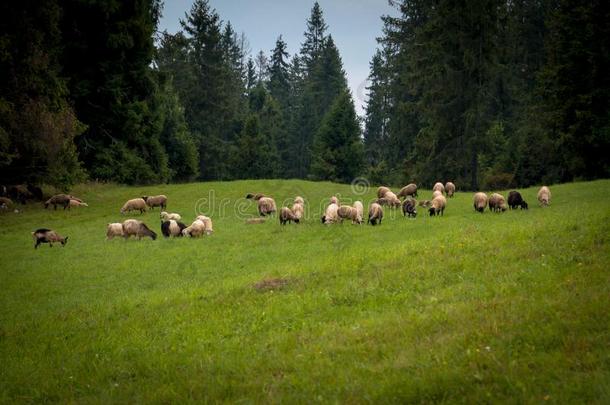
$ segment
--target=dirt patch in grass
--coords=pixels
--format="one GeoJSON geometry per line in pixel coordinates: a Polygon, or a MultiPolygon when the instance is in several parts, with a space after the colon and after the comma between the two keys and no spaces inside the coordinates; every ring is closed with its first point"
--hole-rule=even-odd
{"type": "Polygon", "coordinates": [[[289,284],[290,280],[282,278],[273,278],[271,279],[265,279],[255,284],[254,283],[254,288],[258,291],[262,292],[274,290],[280,290],[284,288],[289,284]]]}

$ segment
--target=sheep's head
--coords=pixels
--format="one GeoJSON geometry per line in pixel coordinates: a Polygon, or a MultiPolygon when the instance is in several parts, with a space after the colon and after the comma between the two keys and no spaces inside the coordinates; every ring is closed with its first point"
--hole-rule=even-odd
{"type": "Polygon", "coordinates": [[[430,216],[434,216],[436,212],[435,213],[435,209],[436,208],[433,207],[429,208],[429,210],[430,216]]]}
{"type": "Polygon", "coordinates": [[[146,202],[149,197],[150,196],[142,196],[141,198],[146,202]]]}
{"type": "Polygon", "coordinates": [[[66,244],[68,240],[68,236],[65,237],[65,239],[64,237],[62,241],[61,239],[61,244],[62,246],[66,245],[66,244]]]}
{"type": "Polygon", "coordinates": [[[526,210],[528,209],[528,205],[527,202],[523,201],[522,200],[521,207],[521,208],[526,210]]]}

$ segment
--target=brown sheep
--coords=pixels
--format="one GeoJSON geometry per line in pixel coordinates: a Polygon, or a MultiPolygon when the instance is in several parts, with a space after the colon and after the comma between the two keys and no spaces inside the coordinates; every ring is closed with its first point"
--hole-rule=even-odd
{"type": "Polygon", "coordinates": [[[377,192],[377,196],[378,198],[382,198],[385,197],[386,193],[391,192],[391,191],[388,187],[382,186],[378,188],[377,192]]]}
{"type": "Polygon", "coordinates": [[[338,208],[337,213],[338,217],[342,223],[344,219],[348,219],[352,221],[352,223],[358,224],[362,222],[358,218],[358,210],[355,208],[347,205],[343,205],[338,208]]]}
{"type": "Polygon", "coordinates": [[[246,195],[246,199],[252,199],[257,201],[264,197],[265,197],[265,195],[261,193],[249,193],[246,195]]]}
{"type": "Polygon", "coordinates": [[[473,203],[474,209],[478,212],[483,213],[486,207],[488,202],[488,198],[486,194],[482,192],[476,192],[474,196],[474,205],[473,203]]]}
{"type": "Polygon", "coordinates": [[[456,190],[455,184],[451,182],[447,182],[445,186],[445,189],[447,197],[452,198],[456,190]]]}
{"type": "Polygon", "coordinates": [[[413,199],[409,197],[409,198],[405,199],[402,206],[403,214],[405,216],[407,216],[415,218],[417,215],[416,205],[417,201],[413,199]]]}
{"type": "Polygon", "coordinates": [[[125,239],[127,239],[134,235],[138,239],[145,237],[149,237],[153,240],[156,240],[157,234],[149,228],[141,221],[133,219],[128,219],[123,222],[123,235],[125,239]]]}
{"type": "Polygon", "coordinates": [[[62,237],[54,231],[49,229],[41,228],[32,233],[33,238],[36,242],[34,247],[36,250],[38,246],[43,243],[49,243],[49,247],[53,247],[53,243],[59,242],[63,247],[67,243],[68,237],[62,237]]]}
{"type": "Polygon", "coordinates": [[[381,224],[383,217],[383,209],[381,205],[375,202],[370,205],[369,210],[369,216],[367,222],[374,226],[378,224],[381,224]]]}
{"type": "Polygon", "coordinates": [[[505,198],[501,195],[497,193],[493,193],[489,198],[488,202],[489,210],[495,212],[503,212],[507,210],[507,206],[505,198]]]}
{"type": "Polygon", "coordinates": [[[399,192],[397,196],[401,198],[405,198],[409,196],[413,197],[417,197],[418,196],[417,191],[417,185],[413,183],[411,183],[406,186],[402,188],[399,192]]]}
{"type": "Polygon", "coordinates": [[[160,195],[156,196],[143,196],[142,198],[151,209],[154,209],[154,207],[159,207],[164,210],[166,209],[167,203],[167,197],[164,195],[160,195]]]}
{"type": "Polygon", "coordinates": [[[294,222],[298,224],[299,220],[290,208],[286,207],[282,207],[280,211],[279,220],[281,225],[285,225],[287,223],[294,222]]]}
{"type": "Polygon", "coordinates": [[[550,189],[546,186],[542,186],[538,192],[537,197],[539,202],[541,206],[549,206],[550,204],[551,198],[551,194],[550,189]]]}
{"type": "Polygon", "coordinates": [[[70,209],[70,203],[71,199],[69,195],[63,194],[58,194],[53,196],[48,200],[44,203],[45,209],[49,207],[49,205],[53,205],[53,206],[56,211],[57,205],[63,206],[64,211],[66,208],[70,209]]]}
{"type": "Polygon", "coordinates": [[[430,216],[432,216],[439,215],[444,216],[444,210],[446,206],[447,201],[445,197],[441,195],[436,197],[432,200],[432,205],[429,209],[430,216]]]}
{"type": "Polygon", "coordinates": [[[135,198],[137,199],[132,199],[127,201],[120,210],[120,213],[123,214],[126,212],[130,212],[135,210],[139,210],[141,214],[142,213],[146,212],[147,208],[147,206],[145,200],[141,198],[135,198]]]}

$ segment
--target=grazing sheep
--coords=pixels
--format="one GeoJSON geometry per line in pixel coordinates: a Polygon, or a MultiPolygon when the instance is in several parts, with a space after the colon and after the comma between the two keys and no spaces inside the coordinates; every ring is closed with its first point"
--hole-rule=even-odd
{"type": "Polygon", "coordinates": [[[433,199],[439,196],[443,196],[443,193],[439,190],[435,190],[433,193],[433,197],[432,197],[433,199]]]}
{"type": "Polygon", "coordinates": [[[169,220],[179,221],[182,219],[180,215],[176,213],[170,213],[163,211],[160,214],[160,218],[164,221],[171,221],[169,220]]]}
{"type": "Polygon", "coordinates": [[[330,224],[338,222],[339,218],[338,213],[339,206],[336,204],[333,203],[329,204],[325,211],[324,215],[321,219],[323,224],[330,224]]]}
{"type": "Polygon", "coordinates": [[[123,237],[124,235],[123,228],[123,224],[121,223],[108,223],[107,226],[107,236],[106,240],[111,240],[115,237],[123,237]]]}
{"type": "Polygon", "coordinates": [[[394,193],[390,191],[388,193],[387,191],[383,198],[387,199],[389,202],[389,206],[392,208],[397,208],[401,206],[401,200],[397,197],[395,193],[394,193]]]}
{"type": "Polygon", "coordinates": [[[33,199],[34,195],[29,191],[25,185],[16,185],[8,187],[7,192],[8,196],[14,200],[19,202],[25,205],[28,199],[33,199]]]}
{"type": "Polygon", "coordinates": [[[211,218],[204,215],[200,215],[196,217],[196,220],[198,220],[204,223],[205,227],[204,233],[207,235],[211,235],[213,232],[213,224],[211,218]]]}
{"type": "Polygon", "coordinates": [[[481,213],[483,213],[486,207],[488,202],[488,198],[486,194],[482,192],[476,192],[474,196],[474,203],[473,205],[475,210],[481,213]]]}
{"type": "Polygon", "coordinates": [[[334,204],[338,206],[339,204],[339,200],[336,196],[332,196],[330,199],[329,205],[330,204],[334,204]]]}
{"type": "Polygon", "coordinates": [[[272,198],[268,197],[263,197],[259,199],[258,200],[258,211],[260,216],[263,216],[270,215],[275,212],[276,212],[276,204],[274,200],[272,198]]]}
{"type": "Polygon", "coordinates": [[[395,208],[400,206],[401,205],[400,200],[396,199],[392,199],[388,198],[388,196],[386,193],[386,197],[378,198],[375,202],[380,205],[383,206],[387,206],[391,208],[395,208]]]}
{"type": "Polygon", "coordinates": [[[132,236],[134,236],[138,239],[141,239],[143,237],[149,237],[153,240],[156,240],[157,234],[149,228],[141,221],[133,219],[129,219],[123,222],[123,235],[125,239],[127,239],[132,236]]]}
{"type": "Polygon", "coordinates": [[[4,209],[8,209],[9,207],[13,205],[13,201],[10,199],[6,197],[0,197],[0,208],[4,209]]]}
{"type": "Polygon", "coordinates": [[[357,201],[355,202],[354,202],[353,206],[356,210],[356,219],[355,223],[353,220],[353,223],[362,224],[364,215],[363,214],[363,205],[361,201],[357,201]]]}
{"type": "Polygon", "coordinates": [[[445,189],[447,197],[452,198],[456,190],[455,184],[451,182],[447,182],[445,185],[445,189]]]}
{"type": "Polygon", "coordinates": [[[33,238],[35,242],[34,248],[37,249],[38,246],[43,243],[49,243],[49,246],[52,247],[54,243],[60,242],[63,247],[67,243],[68,237],[61,237],[59,234],[52,230],[44,228],[41,228],[32,233],[33,238]]]}
{"type": "Polygon", "coordinates": [[[495,212],[503,212],[507,210],[507,205],[504,197],[501,195],[497,193],[493,193],[489,198],[488,202],[489,210],[495,212]]]}
{"type": "Polygon", "coordinates": [[[285,225],[287,223],[294,222],[298,224],[299,220],[290,208],[286,207],[282,207],[280,211],[279,220],[281,225],[285,225]]]}
{"type": "Polygon", "coordinates": [[[167,197],[164,195],[160,195],[156,196],[143,196],[142,198],[146,203],[146,205],[153,209],[158,206],[162,209],[166,209],[167,203],[167,197]]]}
{"type": "Polygon", "coordinates": [[[197,237],[201,236],[205,233],[206,227],[204,222],[198,219],[197,219],[188,227],[184,229],[183,229],[182,233],[184,236],[193,237],[197,237]]]}
{"type": "Polygon", "coordinates": [[[352,207],[347,205],[343,205],[338,208],[337,213],[341,223],[342,223],[344,219],[349,219],[351,220],[353,224],[360,224],[362,221],[362,219],[358,217],[358,210],[354,207],[352,207]]]}
{"type": "Polygon", "coordinates": [[[551,194],[550,189],[546,186],[542,186],[538,192],[537,197],[539,202],[541,206],[546,206],[550,205],[551,198],[551,194]]]}
{"type": "Polygon", "coordinates": [[[174,220],[166,220],[161,223],[161,229],[162,233],[166,238],[171,237],[183,237],[182,231],[187,227],[184,223],[174,220]]]}
{"type": "Polygon", "coordinates": [[[399,192],[397,196],[401,198],[405,198],[409,196],[413,197],[417,197],[418,196],[417,191],[417,185],[413,183],[411,183],[406,186],[402,188],[399,192]]]}
{"type": "Polygon", "coordinates": [[[445,192],[445,188],[443,184],[441,182],[437,182],[433,187],[433,191],[441,191],[439,192],[443,193],[445,192]]]}
{"type": "Polygon", "coordinates": [[[58,194],[53,196],[48,200],[46,201],[44,205],[45,209],[49,207],[49,205],[53,205],[54,209],[55,210],[56,210],[58,205],[63,207],[64,211],[66,208],[70,209],[70,203],[71,199],[69,195],[63,194],[58,194]]]}
{"type": "Polygon", "coordinates": [[[432,200],[432,205],[429,209],[430,216],[432,216],[439,215],[444,216],[444,210],[446,206],[447,201],[445,197],[441,195],[436,197],[432,200]]]}
{"type": "Polygon", "coordinates": [[[521,209],[528,209],[528,205],[526,201],[524,200],[523,199],[521,194],[517,191],[511,191],[508,196],[508,205],[510,209],[516,209],[517,207],[521,207],[521,209]]]}
{"type": "Polygon", "coordinates": [[[432,204],[431,200],[423,200],[419,201],[418,205],[423,207],[428,208],[432,206],[432,204]]]}
{"type": "Polygon", "coordinates": [[[406,198],[402,205],[402,207],[403,215],[415,218],[417,216],[416,203],[417,203],[414,199],[410,198],[406,198]]]}
{"type": "Polygon", "coordinates": [[[302,197],[298,196],[294,199],[294,203],[291,209],[292,212],[298,220],[302,220],[304,213],[304,201],[302,197]]]}
{"type": "Polygon", "coordinates": [[[69,202],[69,206],[72,207],[79,207],[81,206],[88,207],[88,204],[79,200],[70,198],[69,202]]]}
{"type": "Polygon", "coordinates": [[[123,214],[126,212],[130,212],[135,210],[139,210],[141,214],[142,213],[146,212],[147,208],[147,206],[145,200],[141,198],[135,198],[137,199],[132,199],[127,201],[120,210],[120,213],[123,214]]]}
{"type": "Polygon", "coordinates": [[[382,186],[378,188],[377,192],[377,196],[378,198],[382,198],[385,197],[386,193],[391,192],[391,191],[388,187],[382,186]]]}
{"type": "Polygon", "coordinates": [[[381,205],[375,202],[370,205],[368,214],[369,216],[367,222],[374,226],[378,224],[381,224],[383,217],[383,209],[381,205]]]}
{"type": "Polygon", "coordinates": [[[265,195],[261,193],[249,193],[246,195],[246,199],[253,199],[257,201],[264,197],[265,197],[265,195]]]}

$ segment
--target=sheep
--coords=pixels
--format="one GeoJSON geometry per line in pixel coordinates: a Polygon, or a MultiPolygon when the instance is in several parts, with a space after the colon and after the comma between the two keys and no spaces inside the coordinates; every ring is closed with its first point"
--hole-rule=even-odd
{"type": "Polygon", "coordinates": [[[417,191],[417,185],[413,183],[411,183],[406,186],[402,188],[399,192],[397,196],[401,198],[405,198],[409,196],[416,197],[418,196],[417,191]]]}
{"type": "Polygon", "coordinates": [[[415,218],[417,216],[416,203],[417,203],[414,199],[410,198],[405,199],[405,200],[402,205],[403,215],[415,218]]]}
{"type": "Polygon", "coordinates": [[[386,193],[391,191],[388,187],[382,186],[378,188],[377,192],[377,196],[378,198],[382,198],[385,197],[386,193]]]}
{"type": "Polygon", "coordinates": [[[46,201],[44,205],[45,209],[49,207],[49,205],[53,205],[54,206],[54,210],[56,210],[58,205],[63,206],[64,211],[66,208],[70,209],[70,203],[71,199],[69,195],[63,194],[58,194],[53,196],[48,200],[46,201]]]}
{"type": "Polygon", "coordinates": [[[149,228],[141,221],[133,219],[128,219],[123,222],[123,235],[125,239],[127,239],[132,236],[134,236],[138,239],[141,239],[143,237],[149,237],[153,240],[156,240],[157,234],[149,228]]]}
{"type": "Polygon", "coordinates": [[[141,198],[135,198],[137,199],[132,199],[127,201],[120,210],[120,213],[123,214],[126,212],[130,212],[134,210],[139,210],[141,214],[142,213],[146,212],[147,208],[147,206],[145,200],[141,198]]]}
{"type": "Polygon", "coordinates": [[[49,247],[53,247],[53,243],[59,242],[63,247],[67,242],[69,237],[62,237],[56,232],[52,230],[44,228],[42,228],[31,233],[35,242],[34,248],[37,249],[38,246],[43,243],[49,243],[49,247]]]}
{"type": "Polygon", "coordinates": [[[339,200],[336,196],[332,196],[330,199],[329,205],[330,204],[334,204],[338,206],[339,206],[339,200]]]}
{"type": "Polygon", "coordinates": [[[290,208],[286,207],[282,207],[280,211],[279,220],[281,225],[285,225],[287,223],[294,222],[298,224],[299,220],[290,208]]]}
{"type": "Polygon", "coordinates": [[[445,197],[441,195],[436,197],[432,200],[432,205],[429,209],[430,216],[432,216],[439,215],[444,216],[444,210],[446,206],[447,201],[445,197]]]}
{"type": "Polygon", "coordinates": [[[542,186],[538,192],[537,197],[540,205],[542,206],[546,206],[550,205],[551,197],[551,193],[550,189],[546,186],[542,186]]]}
{"type": "Polygon", "coordinates": [[[443,184],[441,182],[437,182],[433,187],[433,191],[437,191],[437,190],[443,193],[445,192],[445,188],[443,184]]]}
{"type": "Polygon", "coordinates": [[[10,199],[6,197],[0,197],[0,208],[4,209],[8,209],[9,207],[13,205],[13,201],[10,199]]]}
{"type": "Polygon", "coordinates": [[[527,202],[523,199],[521,194],[517,191],[511,191],[508,196],[508,205],[510,209],[515,209],[520,206],[522,210],[523,209],[527,210],[528,206],[527,202]]]}
{"type": "Polygon", "coordinates": [[[356,221],[353,221],[353,223],[362,224],[364,215],[363,214],[363,205],[361,201],[358,201],[354,202],[353,206],[356,210],[356,221]]]}
{"type": "Polygon", "coordinates": [[[439,190],[435,190],[432,197],[433,199],[439,196],[443,196],[443,193],[439,190]]]}
{"type": "Polygon", "coordinates": [[[297,219],[300,220],[303,218],[304,212],[304,201],[302,197],[298,196],[297,196],[294,201],[293,205],[291,209],[292,212],[297,219]]]}
{"type": "Polygon", "coordinates": [[[265,195],[261,193],[248,193],[245,198],[248,199],[253,199],[257,201],[264,197],[265,197],[265,195]]]}
{"type": "Polygon", "coordinates": [[[451,182],[447,182],[445,185],[445,189],[447,197],[452,198],[456,190],[455,184],[451,182]]]}
{"type": "Polygon", "coordinates": [[[159,195],[157,196],[145,196],[141,197],[150,208],[153,209],[158,206],[162,209],[166,209],[167,203],[167,197],[164,195],[159,195]]]}
{"type": "Polygon", "coordinates": [[[498,193],[494,193],[489,197],[488,202],[489,210],[495,212],[502,212],[506,211],[507,207],[507,205],[504,197],[498,193]]]}
{"type": "Polygon", "coordinates": [[[115,237],[123,237],[124,235],[123,228],[123,224],[121,223],[108,223],[107,226],[106,240],[111,240],[115,237]]]}
{"type": "Polygon", "coordinates": [[[88,204],[79,200],[70,198],[69,202],[69,206],[72,207],[77,207],[81,206],[88,207],[88,204]]]}
{"type": "Polygon", "coordinates": [[[339,207],[337,204],[332,203],[327,206],[324,216],[323,215],[321,219],[323,224],[331,224],[339,221],[338,211],[339,207]]]}
{"type": "Polygon", "coordinates": [[[196,220],[198,220],[204,223],[205,227],[204,232],[207,235],[211,235],[213,232],[213,224],[211,218],[204,215],[200,215],[196,217],[196,220]]]}
{"type": "Polygon", "coordinates": [[[488,198],[486,194],[482,192],[476,192],[474,196],[474,204],[473,204],[475,211],[482,213],[483,213],[486,207],[488,202],[488,198]]]}
{"type": "Polygon", "coordinates": [[[389,192],[385,197],[379,198],[374,201],[378,204],[382,206],[387,206],[393,208],[399,207],[401,204],[400,200],[394,195],[395,198],[392,197],[393,193],[389,192]]]}
{"type": "Polygon", "coordinates": [[[182,219],[180,215],[176,213],[170,213],[163,211],[160,214],[160,218],[164,221],[171,221],[169,220],[179,221],[182,219]]]}
{"type": "Polygon", "coordinates": [[[374,202],[370,205],[368,214],[369,216],[367,222],[374,226],[378,223],[380,226],[383,218],[383,209],[381,205],[377,203],[374,202]]]}
{"type": "Polygon", "coordinates": [[[8,196],[14,200],[18,201],[22,204],[26,204],[28,199],[33,199],[34,195],[28,190],[26,186],[21,185],[8,186],[7,192],[8,196]]]}
{"type": "Polygon", "coordinates": [[[171,236],[174,237],[183,237],[182,231],[187,227],[184,223],[174,220],[166,220],[161,223],[161,229],[163,236],[167,238],[171,236]]]}
{"type": "Polygon", "coordinates": [[[204,222],[198,219],[197,219],[188,227],[182,230],[183,237],[184,236],[193,237],[197,237],[201,236],[205,233],[206,227],[204,222]]]}
{"type": "Polygon", "coordinates": [[[270,215],[275,212],[276,212],[276,204],[274,200],[272,198],[268,197],[263,197],[259,199],[258,200],[258,211],[260,216],[263,216],[270,215]]]}
{"type": "Polygon", "coordinates": [[[432,204],[431,200],[421,200],[420,202],[419,200],[418,206],[422,206],[423,207],[428,208],[432,206],[432,204]]]}
{"type": "Polygon", "coordinates": [[[341,223],[342,223],[344,219],[349,219],[351,220],[353,224],[359,224],[362,222],[362,218],[358,218],[358,210],[354,207],[352,207],[347,205],[343,205],[338,208],[337,213],[341,223]]]}

